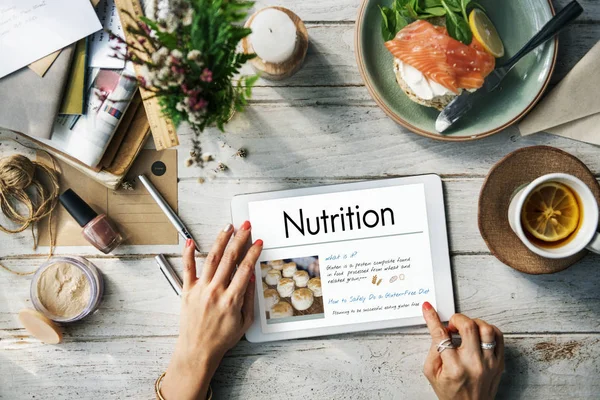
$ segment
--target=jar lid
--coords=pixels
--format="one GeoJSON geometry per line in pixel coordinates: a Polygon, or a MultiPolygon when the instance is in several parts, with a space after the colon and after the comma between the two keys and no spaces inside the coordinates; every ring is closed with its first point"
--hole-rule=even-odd
{"type": "Polygon", "coordinates": [[[19,320],[28,332],[41,341],[47,344],[59,344],[62,340],[62,334],[59,327],[52,321],[38,311],[31,309],[24,309],[19,312],[19,320]]]}

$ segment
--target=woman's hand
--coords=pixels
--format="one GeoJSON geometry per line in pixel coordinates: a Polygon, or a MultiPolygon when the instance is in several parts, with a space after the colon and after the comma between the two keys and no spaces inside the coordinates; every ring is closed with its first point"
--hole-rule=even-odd
{"type": "Polygon", "coordinates": [[[424,373],[431,384],[439,399],[469,400],[494,399],[496,395],[504,368],[504,342],[502,332],[496,327],[478,319],[471,319],[461,314],[453,314],[446,329],[441,322],[437,313],[427,301],[423,306],[423,314],[432,338],[432,344],[424,366],[424,373]],[[451,338],[450,332],[459,332],[462,342],[459,347],[438,352],[438,344],[447,339],[451,338]],[[496,341],[496,348],[488,350],[481,348],[481,343],[491,343],[496,341]]]}
{"type": "Polygon", "coordinates": [[[240,228],[229,245],[228,244],[233,233],[233,226],[229,225],[221,232],[206,259],[200,277],[196,276],[195,247],[193,241],[188,240],[183,255],[184,271],[180,333],[172,359],[161,386],[161,393],[166,400],[177,399],[205,399],[210,381],[224,354],[236,344],[251,325],[254,317],[254,305],[255,283],[254,270],[255,264],[262,250],[262,240],[257,240],[244,256],[244,249],[250,237],[250,224],[247,220],[240,228]]]}

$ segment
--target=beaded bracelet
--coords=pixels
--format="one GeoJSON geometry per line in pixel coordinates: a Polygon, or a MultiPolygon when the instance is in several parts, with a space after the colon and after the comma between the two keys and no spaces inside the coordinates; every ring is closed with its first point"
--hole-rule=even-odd
{"type": "MultiPolygon", "coordinates": [[[[161,393],[160,389],[162,380],[165,376],[167,372],[163,372],[156,381],[155,384],[155,391],[157,399],[158,400],[165,400],[161,393]]],[[[207,400],[212,400],[213,394],[212,387],[209,385],[207,396],[207,400]]]]}

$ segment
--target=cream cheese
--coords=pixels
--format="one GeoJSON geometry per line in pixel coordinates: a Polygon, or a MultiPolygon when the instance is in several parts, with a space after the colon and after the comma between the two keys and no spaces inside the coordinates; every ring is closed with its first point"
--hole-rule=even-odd
{"type": "Polygon", "coordinates": [[[419,71],[415,68],[403,62],[400,59],[394,58],[394,67],[395,71],[400,73],[401,77],[414,93],[415,95],[424,100],[431,100],[439,96],[454,94],[452,91],[441,85],[425,77],[424,74],[419,71]]]}

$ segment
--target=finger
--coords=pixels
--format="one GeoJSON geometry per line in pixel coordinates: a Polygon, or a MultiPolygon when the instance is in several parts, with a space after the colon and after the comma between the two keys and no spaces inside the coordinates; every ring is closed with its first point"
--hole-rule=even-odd
{"type": "Polygon", "coordinates": [[[462,341],[460,348],[461,350],[473,355],[477,355],[481,354],[479,331],[479,327],[474,321],[462,314],[456,313],[450,319],[450,324],[457,330],[461,337],[462,341]]]}
{"type": "Polygon", "coordinates": [[[183,291],[189,291],[197,279],[196,274],[196,269],[195,252],[196,250],[194,241],[191,239],[186,240],[186,246],[184,249],[182,258],[183,260],[183,291]]]}
{"type": "Polygon", "coordinates": [[[437,346],[443,341],[452,338],[442,323],[436,311],[429,302],[424,302],[422,308],[423,315],[430,333],[432,339],[432,343],[430,349],[427,360],[430,362],[440,358],[445,362],[449,361],[456,357],[455,350],[451,349],[445,350],[439,354],[437,346]]]}
{"type": "Polygon", "coordinates": [[[237,232],[236,232],[234,237],[225,251],[220,262],[217,267],[212,280],[213,283],[227,287],[229,284],[234,270],[241,256],[250,236],[250,232],[251,226],[249,221],[245,221],[237,232]]]}
{"type": "Polygon", "coordinates": [[[258,239],[249,249],[236,271],[227,290],[235,297],[239,297],[241,298],[246,291],[250,279],[254,272],[256,263],[263,247],[263,240],[258,239]]]}
{"type": "MultiPolygon", "coordinates": [[[[479,329],[479,336],[482,344],[485,343],[491,343],[496,342],[495,331],[491,325],[480,319],[474,319],[473,321],[476,323],[479,329]]],[[[492,362],[496,360],[495,352],[495,348],[491,349],[481,349],[483,356],[483,358],[489,362],[492,362]]]]}
{"type": "Polygon", "coordinates": [[[500,362],[502,366],[502,371],[503,369],[504,363],[505,347],[504,338],[503,334],[500,329],[495,326],[492,325],[493,330],[494,328],[496,341],[497,344],[495,350],[495,354],[497,358],[500,362]]]}
{"type": "Polygon", "coordinates": [[[201,276],[202,281],[206,283],[211,282],[220,262],[224,252],[233,232],[233,225],[227,224],[223,230],[219,233],[215,242],[206,258],[201,276]]]}
{"type": "Polygon", "coordinates": [[[243,326],[244,334],[250,327],[254,319],[254,300],[256,288],[255,280],[255,276],[256,275],[252,274],[249,280],[244,297],[244,302],[242,306],[243,326]]]}

